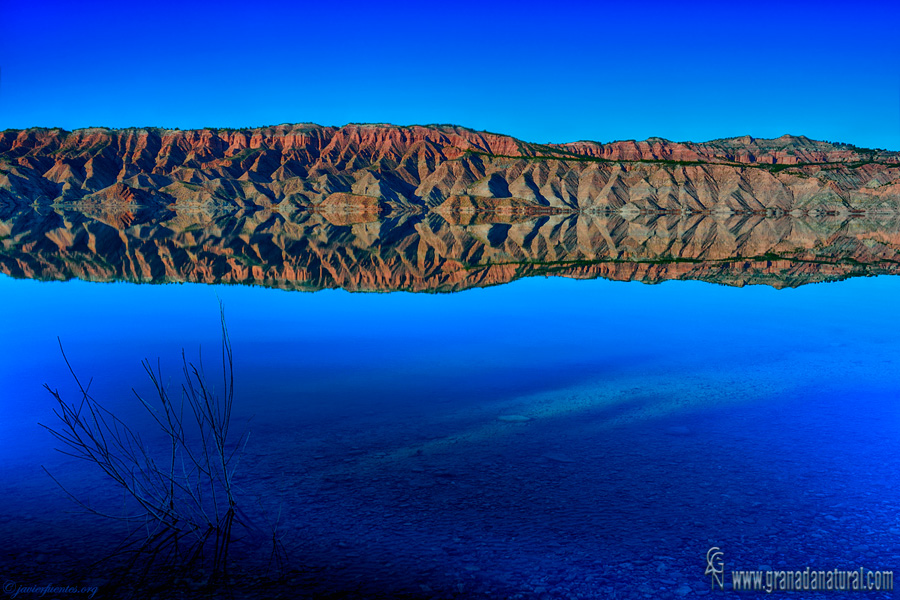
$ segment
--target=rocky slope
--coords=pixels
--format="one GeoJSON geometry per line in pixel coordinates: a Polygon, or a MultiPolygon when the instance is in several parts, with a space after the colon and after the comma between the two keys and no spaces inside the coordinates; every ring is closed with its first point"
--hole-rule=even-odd
{"type": "Polygon", "coordinates": [[[454,126],[349,125],[339,128],[305,124],[241,130],[82,129],[70,132],[58,129],[8,130],[0,133],[0,205],[97,205],[109,207],[276,207],[285,214],[295,211],[383,213],[436,211],[442,213],[478,212],[531,213],[620,211],[635,212],[846,214],[900,212],[900,154],[786,136],[769,141],[746,137],[699,143],[675,143],[660,139],[608,143],[580,142],[557,145],[542,145],[454,126]]]}
{"type": "Polygon", "coordinates": [[[900,273],[900,217],[860,218],[678,215],[564,214],[515,217],[465,213],[456,221],[435,213],[403,214],[377,220],[365,214],[299,212],[291,219],[276,211],[256,210],[216,216],[196,211],[158,213],[98,210],[91,212],[30,208],[0,209],[0,272],[19,278],[102,281],[235,283],[304,290],[340,288],[356,291],[388,291],[397,290],[445,292],[504,283],[528,276],[555,275],[577,278],[606,278],[653,283],[676,279],[702,280],[730,285],[763,284],[786,288],[855,276],[900,273]]]}

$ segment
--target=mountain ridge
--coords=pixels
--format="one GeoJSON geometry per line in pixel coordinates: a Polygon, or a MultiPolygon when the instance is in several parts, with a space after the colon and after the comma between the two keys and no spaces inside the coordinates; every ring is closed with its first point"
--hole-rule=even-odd
{"type": "Polygon", "coordinates": [[[604,211],[710,213],[774,212],[795,214],[900,212],[900,153],[786,135],[770,140],[747,136],[700,142],[673,142],[659,138],[604,143],[583,141],[560,144],[538,144],[495,133],[480,132],[454,125],[406,126],[359,124],[331,127],[312,124],[285,124],[266,128],[177,130],[146,128],[25,129],[0,131],[0,203],[19,205],[62,205],[91,204],[128,206],[257,208],[372,212],[450,210],[498,210],[507,212],[604,211]]]}

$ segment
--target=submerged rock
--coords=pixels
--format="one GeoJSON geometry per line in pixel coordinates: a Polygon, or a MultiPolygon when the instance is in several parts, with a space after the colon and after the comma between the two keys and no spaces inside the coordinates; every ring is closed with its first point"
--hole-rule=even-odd
{"type": "Polygon", "coordinates": [[[500,415],[497,419],[504,422],[526,422],[531,420],[532,418],[522,415],[513,414],[515,415],[500,415]]]}
{"type": "Polygon", "coordinates": [[[685,426],[672,426],[667,428],[665,433],[668,435],[680,437],[688,436],[693,434],[693,431],[689,428],[685,426]]]}
{"type": "Polygon", "coordinates": [[[562,453],[556,452],[549,452],[542,455],[542,457],[548,460],[556,462],[565,463],[572,463],[576,462],[575,460],[562,453]]]}

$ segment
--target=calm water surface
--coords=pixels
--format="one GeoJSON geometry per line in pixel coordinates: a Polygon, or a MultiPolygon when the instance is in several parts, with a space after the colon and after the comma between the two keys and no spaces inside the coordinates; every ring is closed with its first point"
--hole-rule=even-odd
{"type": "MultiPolygon", "coordinates": [[[[236,356],[236,423],[249,423],[251,439],[238,476],[248,495],[281,506],[283,528],[295,573],[293,592],[318,597],[507,597],[514,598],[679,597],[708,594],[705,553],[713,545],[723,548],[727,569],[900,568],[898,377],[900,373],[900,278],[875,277],[777,290],[767,287],[730,288],[701,282],[633,283],[537,278],[451,294],[289,292],[256,287],[29,281],[1,277],[0,389],[2,473],[0,532],[7,578],[23,584],[58,579],[65,559],[96,550],[85,538],[114,540],[116,532],[104,523],[68,512],[72,506],[41,468],[43,464],[77,490],[103,494],[104,484],[88,467],[53,451],[54,441],[37,423],[53,423],[53,400],[41,385],[46,382],[70,398],[76,391],[60,355],[57,337],[98,400],[127,420],[146,421],[130,389],[151,392],[139,361],[160,358],[163,374],[177,384],[181,348],[194,360],[200,347],[210,370],[219,366],[217,299],[223,300],[236,356]]],[[[78,575],[108,589],[113,584],[100,572],[78,575]]]]}

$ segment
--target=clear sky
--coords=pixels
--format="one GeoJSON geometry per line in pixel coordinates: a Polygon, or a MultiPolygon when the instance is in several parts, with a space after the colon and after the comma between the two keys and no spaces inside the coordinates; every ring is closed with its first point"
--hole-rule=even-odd
{"type": "Polygon", "coordinates": [[[785,133],[900,151],[900,2],[663,2],[479,1],[386,3],[345,1],[135,2],[12,0],[0,3],[0,129],[50,125],[70,129],[87,126],[240,127],[295,122],[341,125],[349,122],[450,123],[504,133],[534,142],[606,141],[657,136],[680,141],[744,135],[773,138],[785,133]]]}

